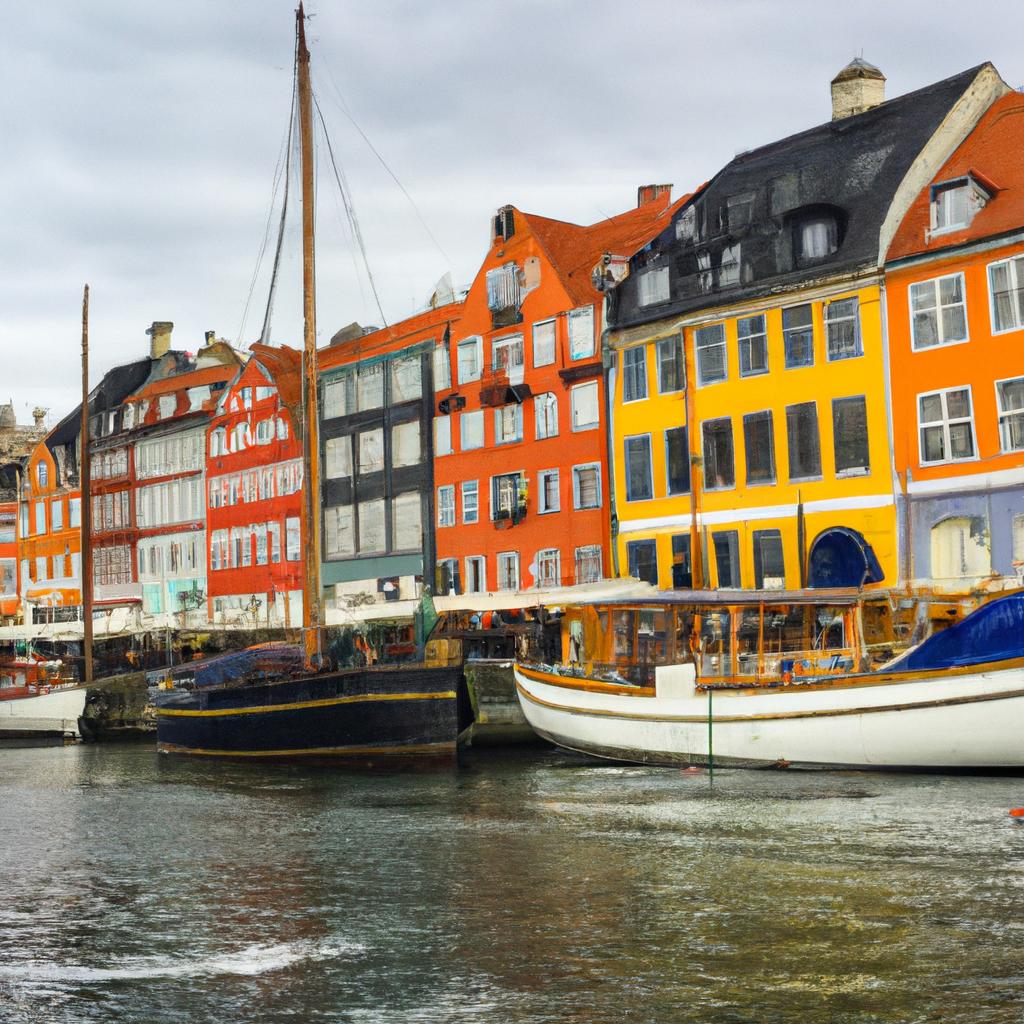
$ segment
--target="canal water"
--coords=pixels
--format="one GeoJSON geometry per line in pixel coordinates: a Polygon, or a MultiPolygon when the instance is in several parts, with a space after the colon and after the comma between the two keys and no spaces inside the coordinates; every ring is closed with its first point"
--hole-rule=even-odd
{"type": "Polygon", "coordinates": [[[0,750],[0,1019],[7,1024],[47,1022],[512,1022],[1003,1022],[1024,1020],[1024,827],[1013,825],[1006,811],[1024,803],[1024,778],[722,771],[709,792],[707,776],[674,770],[605,766],[546,751],[475,754],[456,770],[382,774],[160,759],[148,746],[0,750]]]}

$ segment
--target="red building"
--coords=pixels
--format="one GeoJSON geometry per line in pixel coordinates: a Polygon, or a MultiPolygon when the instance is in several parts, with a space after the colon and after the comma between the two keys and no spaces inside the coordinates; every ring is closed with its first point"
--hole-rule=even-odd
{"type": "Polygon", "coordinates": [[[208,539],[207,588],[209,618],[215,623],[236,622],[254,626],[300,626],[302,622],[303,559],[302,495],[303,473],[303,443],[296,426],[301,422],[301,352],[255,344],[250,357],[221,395],[209,425],[206,447],[206,491],[208,539]]]}
{"type": "Polygon", "coordinates": [[[590,226],[574,225],[503,207],[492,220],[492,244],[465,300],[462,319],[453,332],[445,365],[435,378],[435,517],[439,592],[477,592],[563,586],[597,581],[609,575],[607,417],[602,367],[603,285],[619,273],[632,254],[666,226],[674,210],[670,185],[640,188],[638,208],[590,226]]]}

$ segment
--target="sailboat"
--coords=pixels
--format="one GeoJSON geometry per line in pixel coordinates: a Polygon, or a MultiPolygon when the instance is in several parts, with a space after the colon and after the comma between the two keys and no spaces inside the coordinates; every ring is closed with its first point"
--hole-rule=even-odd
{"type": "Polygon", "coordinates": [[[303,224],[304,349],[303,354],[304,421],[304,508],[307,527],[303,616],[304,648],[301,666],[274,675],[265,671],[266,652],[254,651],[243,668],[236,667],[225,683],[224,672],[195,670],[171,675],[151,690],[156,719],[158,748],[161,752],[232,758],[353,760],[373,763],[413,757],[454,757],[459,729],[459,692],[462,679],[461,667],[429,667],[420,663],[325,672],[321,622],[319,460],[313,195],[314,191],[312,100],[309,51],[305,39],[303,6],[296,11],[296,72],[298,95],[303,224]]]}

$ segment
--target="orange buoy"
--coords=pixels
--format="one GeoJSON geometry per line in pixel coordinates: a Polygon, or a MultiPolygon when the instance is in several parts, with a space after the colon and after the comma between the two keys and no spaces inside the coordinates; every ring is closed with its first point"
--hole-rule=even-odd
{"type": "Polygon", "coordinates": [[[1011,817],[1020,820],[1024,820],[1024,807],[1019,807],[1017,808],[1010,809],[1009,814],[1011,817]]]}

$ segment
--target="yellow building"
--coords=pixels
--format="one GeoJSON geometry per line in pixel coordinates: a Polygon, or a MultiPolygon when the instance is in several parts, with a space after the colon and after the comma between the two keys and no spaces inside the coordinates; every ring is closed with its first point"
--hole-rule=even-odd
{"type": "Polygon", "coordinates": [[[887,422],[880,291],[876,280],[853,286],[796,290],[779,299],[749,302],[622,333],[614,337],[613,404],[617,555],[620,574],[651,578],[664,588],[695,582],[717,587],[799,587],[821,579],[836,544],[852,544],[865,553],[864,582],[893,581],[897,567],[895,506],[887,422]],[[691,550],[702,554],[694,581],[691,550]]]}
{"type": "Polygon", "coordinates": [[[608,294],[606,349],[613,472],[612,532],[616,571],[666,587],[777,588],[894,585],[899,581],[901,508],[892,458],[882,259],[889,240],[924,183],[1006,87],[989,64],[884,103],[884,78],[877,68],[856,59],[833,80],[833,121],[735,158],[674,216],[672,224],[632,261],[608,294]]]}

